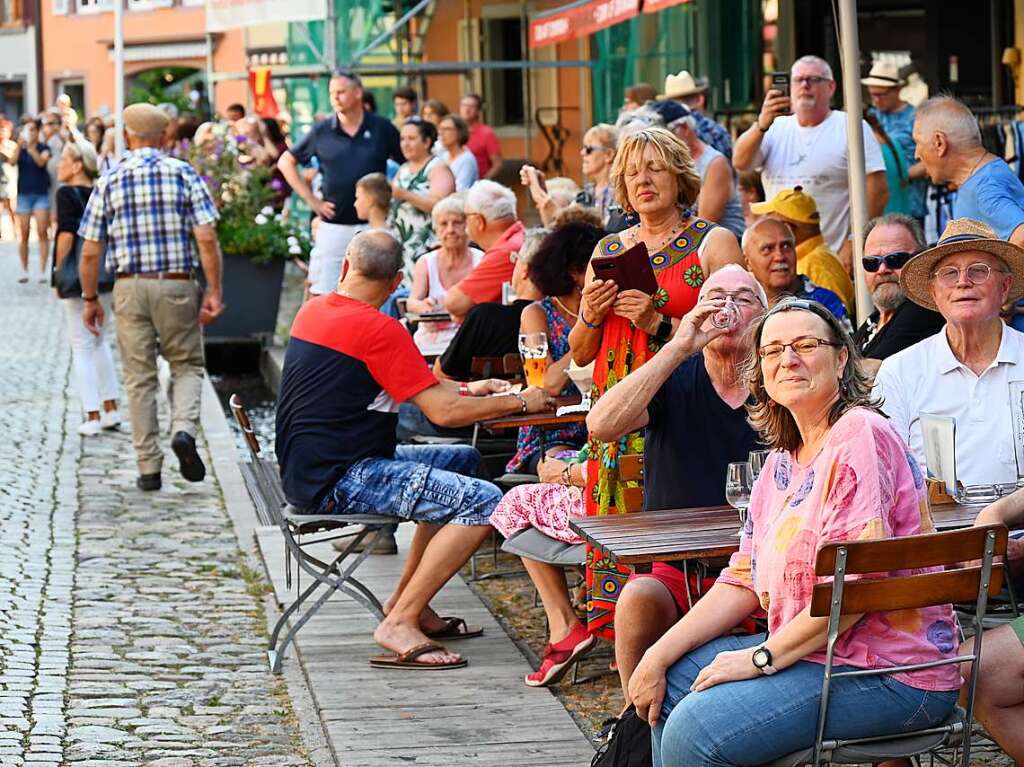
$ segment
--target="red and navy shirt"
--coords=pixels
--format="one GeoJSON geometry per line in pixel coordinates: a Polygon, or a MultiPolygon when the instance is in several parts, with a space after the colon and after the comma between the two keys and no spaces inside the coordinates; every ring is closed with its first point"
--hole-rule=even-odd
{"type": "Polygon", "coordinates": [[[276,447],[286,499],[294,506],[312,510],[354,463],[369,457],[394,458],[398,404],[438,383],[406,330],[398,321],[359,301],[332,293],[308,301],[295,318],[285,356],[277,405],[276,447]]]}

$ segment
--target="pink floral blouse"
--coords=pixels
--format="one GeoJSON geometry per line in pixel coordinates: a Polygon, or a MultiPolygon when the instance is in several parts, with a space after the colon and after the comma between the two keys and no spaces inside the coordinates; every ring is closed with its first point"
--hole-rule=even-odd
{"type": "MultiPolygon", "coordinates": [[[[843,415],[832,428],[819,454],[807,465],[800,465],[792,454],[780,450],[772,451],[753,489],[749,516],[740,547],[718,580],[753,590],[767,614],[770,634],[780,630],[809,605],[814,584],[831,579],[814,575],[815,552],[826,541],[878,539],[933,532],[924,479],[914,458],[884,417],[868,409],[856,408],[843,415]]],[[[837,639],[834,664],[870,668],[929,662],[957,654],[958,628],[951,605],[867,614],[837,639]]],[[[961,683],[958,666],[953,664],[892,676],[917,689],[940,691],[957,689],[961,683]]],[[[804,659],[824,664],[824,647],[804,659]]],[[[933,570],[900,571],[893,574],[906,575],[933,570]]],[[[877,576],[851,575],[846,580],[877,576]]]]}

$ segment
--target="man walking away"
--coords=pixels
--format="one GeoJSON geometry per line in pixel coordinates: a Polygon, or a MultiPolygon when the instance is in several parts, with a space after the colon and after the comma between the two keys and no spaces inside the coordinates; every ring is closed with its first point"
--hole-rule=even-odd
{"type": "Polygon", "coordinates": [[[218,214],[207,186],[187,163],[164,155],[159,148],[169,121],[165,113],[153,105],[138,102],[123,110],[128,153],[116,169],[98,180],[78,232],[83,241],[80,264],[84,324],[95,333],[104,320],[104,311],[97,298],[99,260],[105,248],[109,267],[116,275],[112,303],[118,319],[116,329],[128,399],[139,475],[136,484],[141,491],[160,490],[163,453],[158,441],[156,345],[170,364],[172,381],[171,423],[172,443],[183,478],[197,483],[205,477],[205,467],[196,449],[204,361],[201,328],[221,314],[221,257],[215,226],[218,214]],[[193,247],[194,237],[208,288],[203,294],[195,278],[197,264],[193,247]]]}

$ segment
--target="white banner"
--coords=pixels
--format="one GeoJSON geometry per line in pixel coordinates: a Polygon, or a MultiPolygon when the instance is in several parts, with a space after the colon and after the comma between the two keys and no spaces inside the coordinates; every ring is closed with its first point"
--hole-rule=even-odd
{"type": "Polygon", "coordinates": [[[206,32],[219,32],[227,29],[279,22],[324,20],[327,15],[327,0],[206,0],[206,32]]]}

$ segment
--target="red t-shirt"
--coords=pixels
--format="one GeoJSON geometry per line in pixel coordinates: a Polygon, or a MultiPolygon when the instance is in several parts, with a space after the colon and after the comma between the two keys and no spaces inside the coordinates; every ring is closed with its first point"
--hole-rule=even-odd
{"type": "Polygon", "coordinates": [[[500,303],[502,284],[511,280],[514,269],[510,254],[519,251],[523,243],[525,228],[521,222],[517,221],[505,231],[500,240],[489,249],[475,268],[455,286],[472,300],[474,304],[491,303],[500,303]]]}
{"type": "Polygon", "coordinates": [[[475,123],[469,130],[469,139],[467,146],[476,158],[478,166],[480,178],[484,178],[492,166],[491,156],[500,154],[499,145],[494,131],[484,123],[475,123]]]}

